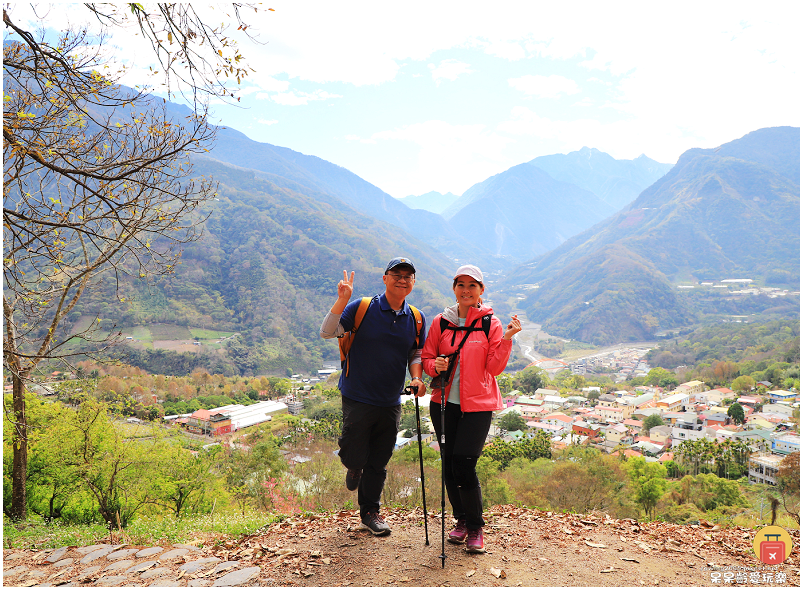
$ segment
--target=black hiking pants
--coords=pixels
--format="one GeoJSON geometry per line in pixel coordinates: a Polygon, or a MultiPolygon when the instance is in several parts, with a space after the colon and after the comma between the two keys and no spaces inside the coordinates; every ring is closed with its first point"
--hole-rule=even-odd
{"type": "Polygon", "coordinates": [[[340,449],[339,456],[342,463],[347,469],[363,469],[358,489],[358,500],[361,517],[370,512],[379,512],[380,500],[386,477],[386,467],[394,449],[401,416],[401,406],[383,407],[355,401],[342,396],[343,425],[341,435],[338,440],[340,449]]]}
{"type": "MultiPolygon", "coordinates": [[[[445,441],[444,448],[445,470],[445,486],[453,511],[453,516],[458,520],[465,518],[467,529],[476,529],[484,526],[482,499],[480,484],[476,471],[477,462],[482,452],[492,419],[492,411],[462,413],[460,405],[448,402],[445,409],[445,441]]],[[[430,402],[430,414],[438,440],[441,441],[441,404],[434,402],[430,402]]]]}

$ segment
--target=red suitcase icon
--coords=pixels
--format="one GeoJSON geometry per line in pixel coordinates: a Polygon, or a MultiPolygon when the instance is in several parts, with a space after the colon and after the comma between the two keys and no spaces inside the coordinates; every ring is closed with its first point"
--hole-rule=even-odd
{"type": "Polygon", "coordinates": [[[766,564],[780,564],[786,559],[785,550],[785,542],[778,540],[781,535],[779,534],[765,534],[766,540],[760,544],[760,561],[766,564]],[[773,536],[776,540],[770,540],[773,536]]]}

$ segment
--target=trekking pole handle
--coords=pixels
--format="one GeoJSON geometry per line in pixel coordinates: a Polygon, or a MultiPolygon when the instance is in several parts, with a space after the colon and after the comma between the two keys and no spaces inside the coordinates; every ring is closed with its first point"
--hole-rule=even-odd
{"type": "Polygon", "coordinates": [[[419,387],[416,385],[409,385],[404,388],[404,393],[408,395],[416,395],[418,392],[419,387]]]}

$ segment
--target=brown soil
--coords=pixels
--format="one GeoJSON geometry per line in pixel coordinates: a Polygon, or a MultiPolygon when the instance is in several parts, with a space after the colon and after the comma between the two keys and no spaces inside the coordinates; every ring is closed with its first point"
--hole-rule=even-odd
{"type": "MultiPolygon", "coordinates": [[[[426,545],[422,511],[382,511],[392,530],[391,536],[375,537],[361,525],[356,511],[342,511],[334,515],[297,517],[270,526],[244,539],[202,539],[218,543],[211,551],[223,560],[244,560],[263,569],[255,585],[298,586],[600,586],[733,586],[733,579],[713,581],[712,572],[733,574],[747,572],[747,586],[799,585],[800,573],[797,550],[781,566],[767,566],[757,561],[752,546],[755,530],[736,527],[724,529],[702,521],[700,525],[678,525],[613,519],[603,514],[587,515],[557,514],[506,506],[486,513],[485,537],[487,552],[481,555],[466,554],[463,545],[444,544],[445,561],[442,567],[441,519],[436,515],[428,515],[428,536],[430,544],[426,545]],[[758,582],[750,576],[758,570],[758,582]]],[[[797,549],[800,532],[793,530],[791,534],[797,549]]],[[[447,518],[446,532],[452,524],[447,518]]]]}

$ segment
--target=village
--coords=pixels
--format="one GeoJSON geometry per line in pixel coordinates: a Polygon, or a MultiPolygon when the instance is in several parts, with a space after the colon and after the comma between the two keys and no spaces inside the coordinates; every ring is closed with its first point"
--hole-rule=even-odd
{"type": "MultiPolygon", "coordinates": [[[[750,451],[748,478],[753,483],[775,485],[778,466],[784,456],[800,450],[800,438],[794,429],[793,414],[799,405],[796,392],[777,389],[758,394],[738,395],[729,388],[708,389],[703,382],[694,380],[681,384],[670,392],[659,387],[645,386],[606,392],[597,387],[586,387],[573,395],[542,387],[529,396],[514,390],[503,396],[504,409],[496,413],[486,444],[498,437],[511,441],[543,431],[549,434],[554,450],[571,445],[588,445],[612,455],[641,456],[647,461],[667,462],[675,460],[676,450],[684,441],[742,441],[750,451]],[[503,416],[513,412],[524,420],[525,430],[506,431],[500,427],[503,416]],[[739,425],[727,412],[734,403],[742,407],[744,421],[739,425]],[[659,416],[663,424],[645,430],[644,421],[653,414],[659,416]]],[[[286,413],[301,416],[304,407],[303,398],[315,395],[310,378],[293,375],[293,392],[276,400],[264,400],[251,405],[236,404],[210,409],[200,409],[190,414],[165,416],[164,423],[179,425],[189,433],[207,436],[211,441],[249,426],[270,421],[274,415],[286,413]]],[[[621,370],[643,370],[630,350],[610,356],[621,370]]],[[[423,415],[422,443],[438,449],[429,419],[423,415]]],[[[417,441],[417,433],[403,428],[397,435],[396,450],[417,441]]],[[[418,399],[425,415],[430,401],[430,393],[418,399]]],[[[325,378],[335,370],[328,367],[320,371],[320,377],[325,378]]],[[[413,402],[413,395],[403,395],[402,403],[413,402]]],[[[760,391],[771,384],[761,383],[760,391]]]]}
{"type": "MultiPolygon", "coordinates": [[[[538,388],[533,396],[511,395],[506,398],[507,408],[498,414],[498,418],[509,412],[518,412],[526,421],[528,433],[543,430],[550,434],[553,448],[563,448],[571,444],[588,444],[611,454],[624,453],[627,457],[642,456],[648,461],[657,461],[662,464],[675,459],[677,447],[685,441],[743,441],[750,450],[748,480],[754,483],[776,485],[776,475],[780,461],[787,455],[800,450],[800,437],[795,432],[792,417],[798,405],[795,392],[776,389],[761,395],[738,396],[729,388],[707,389],[702,381],[689,381],[668,393],[656,387],[638,386],[634,391],[620,390],[599,395],[594,406],[587,396],[596,388],[585,388],[582,395],[564,397],[555,390],[538,388]],[[737,426],[727,410],[733,404],[739,404],[743,410],[744,422],[737,426]],[[644,421],[651,415],[658,415],[664,423],[644,431],[644,421]]],[[[521,431],[494,434],[512,439],[527,435],[521,431]]]]}

